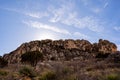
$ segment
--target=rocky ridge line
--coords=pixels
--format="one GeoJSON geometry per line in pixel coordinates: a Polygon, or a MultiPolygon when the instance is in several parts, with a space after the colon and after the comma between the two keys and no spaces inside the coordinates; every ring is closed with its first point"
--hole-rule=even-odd
{"type": "Polygon", "coordinates": [[[21,59],[21,55],[27,52],[34,51],[38,51],[42,52],[44,56],[44,60],[46,61],[51,60],[71,60],[75,59],[79,58],[77,59],[82,59],[86,58],[86,59],[95,57],[95,54],[99,52],[102,52],[104,54],[109,53],[111,54],[116,52],[117,50],[117,46],[113,43],[107,40],[103,40],[101,39],[97,42],[99,43],[93,43],[93,44],[86,40],[78,40],[80,39],[76,40],[69,39],[63,40],[53,40],[55,41],[48,39],[44,40],[38,41],[32,41],[28,43],[24,43],[19,47],[15,50],[9,53],[10,54],[5,54],[3,57],[4,59],[8,61],[8,63],[19,63],[21,59]]]}

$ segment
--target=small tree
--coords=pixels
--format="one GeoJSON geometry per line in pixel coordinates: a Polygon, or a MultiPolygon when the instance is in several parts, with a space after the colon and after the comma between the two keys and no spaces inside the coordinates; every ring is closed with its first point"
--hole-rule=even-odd
{"type": "Polygon", "coordinates": [[[32,78],[36,76],[36,74],[33,68],[29,66],[25,66],[19,70],[19,73],[24,76],[28,76],[28,77],[32,78]]]}
{"type": "Polygon", "coordinates": [[[28,63],[32,66],[36,66],[38,62],[38,61],[42,60],[41,61],[43,60],[43,54],[39,51],[30,51],[32,52],[28,52],[21,55],[21,62],[26,63],[28,63]]]}

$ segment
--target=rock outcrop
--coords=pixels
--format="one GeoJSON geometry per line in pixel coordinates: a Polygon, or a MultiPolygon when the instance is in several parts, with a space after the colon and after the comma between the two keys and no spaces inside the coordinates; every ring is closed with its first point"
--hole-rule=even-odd
{"type": "Polygon", "coordinates": [[[53,41],[48,39],[46,40],[36,41],[32,41],[28,43],[24,43],[14,51],[10,52],[9,54],[5,54],[3,57],[4,59],[8,61],[8,63],[19,63],[21,59],[21,55],[27,52],[34,51],[39,51],[43,53],[44,55],[44,60],[70,60],[77,59],[90,58],[95,57],[91,54],[97,52],[109,53],[113,53],[117,51],[117,47],[114,43],[107,41],[109,40],[104,40],[100,39],[98,43],[93,43],[92,45],[89,41],[85,40],[74,40],[70,39],[64,40],[57,40],[53,41]]]}
{"type": "Polygon", "coordinates": [[[93,46],[93,51],[101,52],[106,53],[113,53],[117,51],[117,47],[114,43],[110,42],[107,40],[105,40],[99,39],[99,42],[98,43],[94,43],[93,46]]]}

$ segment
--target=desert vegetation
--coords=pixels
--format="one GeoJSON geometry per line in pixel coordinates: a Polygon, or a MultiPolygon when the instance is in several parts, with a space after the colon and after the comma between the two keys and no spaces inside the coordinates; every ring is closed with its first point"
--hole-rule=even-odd
{"type": "Polygon", "coordinates": [[[41,52],[37,51],[30,51],[32,52],[28,52],[21,55],[21,62],[27,64],[27,63],[31,65],[32,66],[36,66],[39,60],[40,61],[41,60],[42,62],[43,58],[43,54],[41,52]]]}
{"type": "Polygon", "coordinates": [[[3,67],[0,70],[0,79],[7,80],[120,80],[120,67],[119,58],[116,59],[116,56],[119,57],[120,55],[120,53],[118,53],[114,54],[108,55],[108,57],[96,57],[93,59],[78,60],[68,61],[45,61],[41,62],[40,60],[37,64],[38,65],[33,66],[30,64],[23,64],[25,63],[19,64],[9,64],[9,66],[3,67]],[[114,61],[118,61],[116,62],[114,61]]]}

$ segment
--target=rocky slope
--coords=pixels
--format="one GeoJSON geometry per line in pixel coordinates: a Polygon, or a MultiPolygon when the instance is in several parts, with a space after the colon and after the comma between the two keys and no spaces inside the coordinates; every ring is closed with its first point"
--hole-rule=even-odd
{"type": "Polygon", "coordinates": [[[74,40],[70,39],[64,40],[55,40],[53,41],[48,39],[46,40],[36,41],[32,41],[28,43],[24,43],[19,47],[15,50],[9,53],[10,54],[5,54],[3,57],[4,59],[8,61],[8,63],[19,63],[21,59],[21,55],[27,52],[34,51],[39,51],[43,53],[44,55],[44,59],[45,61],[52,60],[58,60],[56,61],[61,60],[59,61],[65,60],[69,60],[82,59],[86,58],[86,59],[95,57],[95,54],[99,52],[102,52],[104,54],[109,53],[111,54],[116,52],[117,50],[117,46],[113,43],[107,40],[103,40],[101,39],[97,42],[99,43],[93,43],[93,44],[86,40],[74,40]]]}

